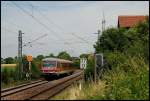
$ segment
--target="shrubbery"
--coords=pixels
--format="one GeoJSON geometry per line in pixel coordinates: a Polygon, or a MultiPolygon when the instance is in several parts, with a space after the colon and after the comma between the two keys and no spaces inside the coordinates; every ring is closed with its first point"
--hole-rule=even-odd
{"type": "Polygon", "coordinates": [[[140,23],[134,27],[129,29],[130,30],[122,30],[115,28],[110,28],[106,30],[98,41],[95,46],[94,46],[97,52],[103,52],[109,65],[111,66],[112,70],[106,70],[108,71],[104,73],[102,80],[107,82],[106,83],[107,87],[106,87],[104,92],[104,96],[99,95],[94,97],[97,99],[136,99],[147,100],[149,95],[149,19],[148,19],[143,22],[140,23]]]}

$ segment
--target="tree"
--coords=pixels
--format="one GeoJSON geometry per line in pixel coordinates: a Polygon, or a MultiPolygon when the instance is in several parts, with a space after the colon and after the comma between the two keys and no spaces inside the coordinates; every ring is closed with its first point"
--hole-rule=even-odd
{"type": "Polygon", "coordinates": [[[38,61],[39,59],[40,61],[45,57],[43,55],[39,55],[36,57],[38,61]]]}
{"type": "Polygon", "coordinates": [[[83,58],[88,58],[88,55],[90,54],[82,54],[78,57],[83,58]]]}
{"type": "Polygon", "coordinates": [[[71,60],[71,56],[65,51],[63,51],[59,53],[57,57],[63,59],[71,60]]]}
{"type": "Polygon", "coordinates": [[[9,58],[5,58],[4,60],[6,64],[10,64],[14,63],[14,59],[11,57],[7,57],[9,58]]]}
{"type": "Polygon", "coordinates": [[[141,22],[134,27],[129,29],[125,34],[130,42],[131,42],[130,45],[130,46],[127,50],[127,52],[131,54],[132,56],[139,55],[140,52],[140,55],[144,58],[145,58],[146,61],[149,62],[149,19],[148,17],[145,21],[141,22]]]}
{"type": "Polygon", "coordinates": [[[54,57],[55,57],[53,53],[51,53],[47,56],[45,56],[45,58],[54,57]]]}
{"type": "Polygon", "coordinates": [[[96,50],[96,52],[102,52],[106,51],[104,52],[110,51],[114,51],[118,50],[116,51],[121,51],[121,52],[129,46],[126,45],[129,45],[129,42],[127,38],[124,33],[126,30],[121,28],[117,29],[119,28],[110,28],[106,30],[102,33],[102,35],[98,40],[96,43],[96,45],[94,45],[94,47],[96,50]]]}
{"type": "Polygon", "coordinates": [[[5,63],[4,59],[2,57],[1,60],[1,64],[5,63]]]}
{"type": "Polygon", "coordinates": [[[17,63],[18,61],[18,57],[16,55],[14,58],[14,62],[17,63]]]}

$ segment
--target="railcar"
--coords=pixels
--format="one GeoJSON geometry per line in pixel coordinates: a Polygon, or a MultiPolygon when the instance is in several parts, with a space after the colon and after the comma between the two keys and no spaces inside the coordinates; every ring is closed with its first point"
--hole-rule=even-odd
{"type": "Polygon", "coordinates": [[[42,59],[42,65],[41,69],[42,73],[42,77],[43,75],[45,79],[49,80],[53,78],[57,78],[61,76],[71,75],[72,74],[74,70],[72,66],[73,62],[68,60],[56,58],[44,58],[46,59],[42,59]]]}

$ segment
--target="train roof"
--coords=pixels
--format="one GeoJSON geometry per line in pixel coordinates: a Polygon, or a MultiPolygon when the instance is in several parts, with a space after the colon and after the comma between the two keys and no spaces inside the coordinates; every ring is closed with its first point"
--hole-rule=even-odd
{"type": "Polygon", "coordinates": [[[44,61],[57,61],[64,62],[67,63],[65,62],[69,63],[73,63],[73,62],[68,60],[56,58],[45,58],[41,60],[44,61]]]}

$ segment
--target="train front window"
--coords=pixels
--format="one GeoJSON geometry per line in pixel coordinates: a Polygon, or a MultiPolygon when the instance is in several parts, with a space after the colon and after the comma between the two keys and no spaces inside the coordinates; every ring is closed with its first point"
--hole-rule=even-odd
{"type": "Polygon", "coordinates": [[[56,67],[56,62],[54,61],[44,61],[43,63],[43,67],[56,67]]]}

